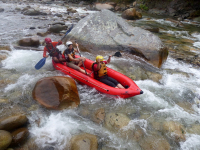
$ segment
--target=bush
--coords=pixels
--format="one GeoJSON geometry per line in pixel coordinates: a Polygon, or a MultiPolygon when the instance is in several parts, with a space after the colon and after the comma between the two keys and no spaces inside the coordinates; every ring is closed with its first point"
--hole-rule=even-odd
{"type": "Polygon", "coordinates": [[[147,5],[142,4],[140,5],[140,9],[147,11],[150,9],[146,6],[147,5]]]}

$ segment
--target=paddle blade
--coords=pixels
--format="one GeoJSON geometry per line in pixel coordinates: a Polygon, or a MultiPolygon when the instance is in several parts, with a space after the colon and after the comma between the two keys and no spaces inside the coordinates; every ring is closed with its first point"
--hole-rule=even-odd
{"type": "Polygon", "coordinates": [[[122,56],[120,52],[116,52],[113,56],[120,57],[122,56]]]}
{"type": "Polygon", "coordinates": [[[43,58],[35,65],[35,69],[39,70],[45,63],[46,62],[46,58],[45,57],[43,58]]]}

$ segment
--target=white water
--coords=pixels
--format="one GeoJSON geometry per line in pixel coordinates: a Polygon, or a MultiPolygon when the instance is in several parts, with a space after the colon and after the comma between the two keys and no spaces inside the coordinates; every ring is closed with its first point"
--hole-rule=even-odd
{"type": "Polygon", "coordinates": [[[200,33],[195,33],[191,35],[196,38],[197,38],[197,41],[193,43],[194,46],[198,48],[200,48],[200,33]]]}
{"type": "MultiPolygon", "coordinates": [[[[136,81],[136,83],[144,92],[144,94],[127,99],[115,99],[104,94],[100,94],[94,89],[84,85],[77,84],[82,106],[86,106],[87,110],[94,110],[98,108],[105,108],[106,112],[123,112],[128,114],[132,114],[136,111],[151,113],[151,116],[158,116],[167,120],[171,120],[180,122],[187,126],[200,121],[200,108],[194,103],[192,107],[193,111],[192,113],[186,112],[183,108],[176,104],[179,101],[189,101],[192,96],[190,95],[193,91],[197,96],[200,92],[200,68],[194,68],[190,65],[179,62],[169,57],[161,69],[160,72],[163,76],[162,80],[158,83],[148,80],[140,81],[136,81]],[[184,72],[185,74],[174,73],[172,74],[167,71],[168,69],[179,72],[184,72]]],[[[56,149],[61,150],[69,146],[69,142],[72,136],[84,132],[93,134],[98,136],[98,141],[109,141],[106,146],[118,149],[140,149],[137,143],[124,138],[120,138],[117,133],[112,133],[102,126],[94,123],[89,118],[83,118],[77,109],[71,110],[65,110],[57,112],[53,111],[49,115],[43,112],[41,109],[33,111],[29,118],[31,125],[29,129],[31,137],[35,138],[39,147],[52,146],[56,149]],[[39,119],[40,125],[36,124],[39,119]]],[[[39,70],[34,69],[35,64],[42,58],[42,52],[23,50],[12,50],[11,52],[7,52],[9,56],[6,60],[2,61],[2,65],[4,69],[12,69],[17,71],[20,75],[16,82],[8,85],[3,91],[8,94],[16,90],[22,91],[22,94],[32,90],[36,82],[43,77],[54,76],[67,76],[62,73],[54,70],[51,63],[51,59],[47,58],[45,65],[39,70]]],[[[183,150],[199,149],[200,135],[191,134],[187,133],[186,140],[185,142],[180,142],[180,149],[183,150]]],[[[140,126],[147,135],[148,133],[148,120],[136,118],[135,116],[123,130],[134,130],[136,125],[140,126]]],[[[188,35],[188,31],[178,31],[174,32],[169,30],[169,34],[174,34],[179,37],[190,37],[196,40],[194,46],[198,47],[199,45],[200,38],[199,34],[188,35]]],[[[123,57],[121,58],[113,58],[109,67],[118,70],[117,66],[112,65],[112,62],[116,64],[118,62],[124,62],[124,61],[133,66],[136,60],[131,60],[123,57]]],[[[59,12],[64,12],[65,8],[51,8],[52,13],[59,12]]],[[[160,20],[154,20],[165,25],[167,22],[170,26],[174,26],[173,23],[158,19],[160,20]]],[[[86,53],[82,53],[82,55],[94,59],[94,55],[86,53]]],[[[24,34],[28,34],[29,30],[23,30],[24,34]]],[[[199,100],[196,95],[195,102],[197,103],[199,100]]],[[[81,13],[82,9],[79,8],[76,10],[81,13]]],[[[6,30],[3,34],[8,34],[6,30]]],[[[13,38],[10,36],[6,37],[7,38],[13,38]]],[[[62,51],[65,47],[61,47],[62,51]]],[[[46,6],[41,6],[45,9],[46,6]]]]}
{"type": "MultiPolygon", "coordinates": [[[[102,107],[116,111],[121,107],[133,107],[129,104],[138,107],[142,106],[152,110],[153,113],[169,120],[180,121],[184,120],[185,124],[189,125],[194,123],[200,119],[200,109],[195,105],[193,106],[195,111],[192,114],[187,112],[182,108],[174,103],[174,100],[181,100],[186,91],[187,90],[191,90],[196,93],[200,93],[200,70],[196,69],[191,66],[177,61],[169,57],[163,67],[163,71],[160,72],[164,75],[160,85],[150,80],[140,81],[136,81],[136,84],[144,91],[143,95],[138,96],[124,100],[110,98],[103,94],[98,93],[95,89],[90,88],[85,85],[78,85],[79,95],[80,93],[81,104],[87,105],[90,104],[90,110],[94,107],[102,107]],[[165,69],[170,69],[184,72],[189,74],[189,77],[179,74],[170,74],[165,71],[165,69]],[[170,91],[176,91],[169,96],[170,91]]],[[[106,137],[113,139],[109,146],[119,148],[120,146],[124,148],[139,147],[136,143],[126,145],[127,139],[121,139],[116,135],[111,133],[101,126],[95,124],[91,121],[81,117],[74,109],[69,111],[52,112],[50,116],[44,114],[40,114],[36,117],[40,118],[41,124],[39,127],[35,122],[35,111],[29,119],[32,120],[32,125],[30,128],[31,136],[37,137],[37,143],[44,147],[48,145],[55,145],[52,143],[57,143],[55,148],[62,149],[68,144],[72,135],[80,133],[82,131],[100,136],[102,139],[106,137]]],[[[28,71],[33,70],[34,66],[40,59],[43,52],[20,50],[14,50],[9,53],[8,58],[2,62],[5,69],[14,69],[23,73],[19,78],[16,83],[8,85],[5,89],[5,92],[7,92],[21,88],[22,93],[34,85],[37,81],[43,77],[52,76],[63,76],[63,74],[53,70],[50,58],[49,58],[44,66],[41,70],[35,70],[34,73],[28,71]],[[44,70],[52,70],[47,72],[44,70]]],[[[131,120],[128,126],[123,130],[130,129],[134,130],[134,125],[139,125],[145,132],[148,125],[147,120],[140,120],[136,119],[131,120]]],[[[186,142],[181,143],[181,148],[186,149],[195,148],[197,143],[193,143],[190,136],[188,136],[186,142]]],[[[121,60],[125,61],[124,58],[114,58],[113,62],[121,60]]],[[[199,141],[199,136],[192,136],[195,140],[199,141]]],[[[112,67],[112,64],[108,67],[112,67]]]]}

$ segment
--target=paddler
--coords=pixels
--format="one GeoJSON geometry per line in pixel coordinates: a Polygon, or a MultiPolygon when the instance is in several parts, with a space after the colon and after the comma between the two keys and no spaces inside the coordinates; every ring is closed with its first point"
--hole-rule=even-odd
{"type": "Polygon", "coordinates": [[[107,61],[104,61],[104,60],[103,56],[99,55],[96,58],[96,62],[91,65],[93,66],[91,66],[94,73],[94,78],[98,80],[103,83],[112,87],[123,89],[125,88],[119,83],[119,82],[112,78],[107,75],[107,69],[106,64],[110,63],[111,59],[112,56],[110,55],[107,61]]]}
{"type": "Polygon", "coordinates": [[[61,51],[58,50],[60,49],[56,48],[57,45],[61,45],[62,43],[62,41],[60,40],[57,42],[51,42],[53,41],[49,38],[45,38],[45,40],[46,46],[44,48],[43,57],[47,57],[45,58],[49,57],[50,54],[50,56],[51,56],[54,61],[54,62],[58,63],[62,63],[62,62],[66,61],[63,57],[62,59],[62,55],[61,51]],[[49,54],[48,56],[47,54],[46,56],[46,52],[50,53],[49,54]]]}
{"type": "MultiPolygon", "coordinates": [[[[64,56],[67,62],[67,66],[81,72],[85,74],[87,74],[87,72],[79,67],[82,65],[83,65],[83,64],[86,59],[87,58],[83,57],[75,58],[75,52],[78,52],[78,50],[74,48],[73,47],[73,43],[70,41],[68,41],[66,42],[67,48],[63,53],[64,56]]],[[[76,42],[76,46],[78,47],[78,45],[76,42]]]]}

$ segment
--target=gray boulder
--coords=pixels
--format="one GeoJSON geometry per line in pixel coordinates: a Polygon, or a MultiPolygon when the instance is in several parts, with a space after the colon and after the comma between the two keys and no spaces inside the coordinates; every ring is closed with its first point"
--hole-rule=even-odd
{"type": "Polygon", "coordinates": [[[116,50],[127,51],[135,55],[139,56],[143,58],[150,63],[157,67],[161,67],[162,63],[167,59],[168,54],[168,50],[163,44],[161,40],[157,36],[150,32],[140,28],[141,27],[134,27],[130,25],[122,18],[118,16],[114,13],[105,9],[99,12],[91,14],[79,21],[78,23],[67,36],[66,39],[74,39],[78,41],[80,45],[90,51],[107,50],[116,50]]]}

